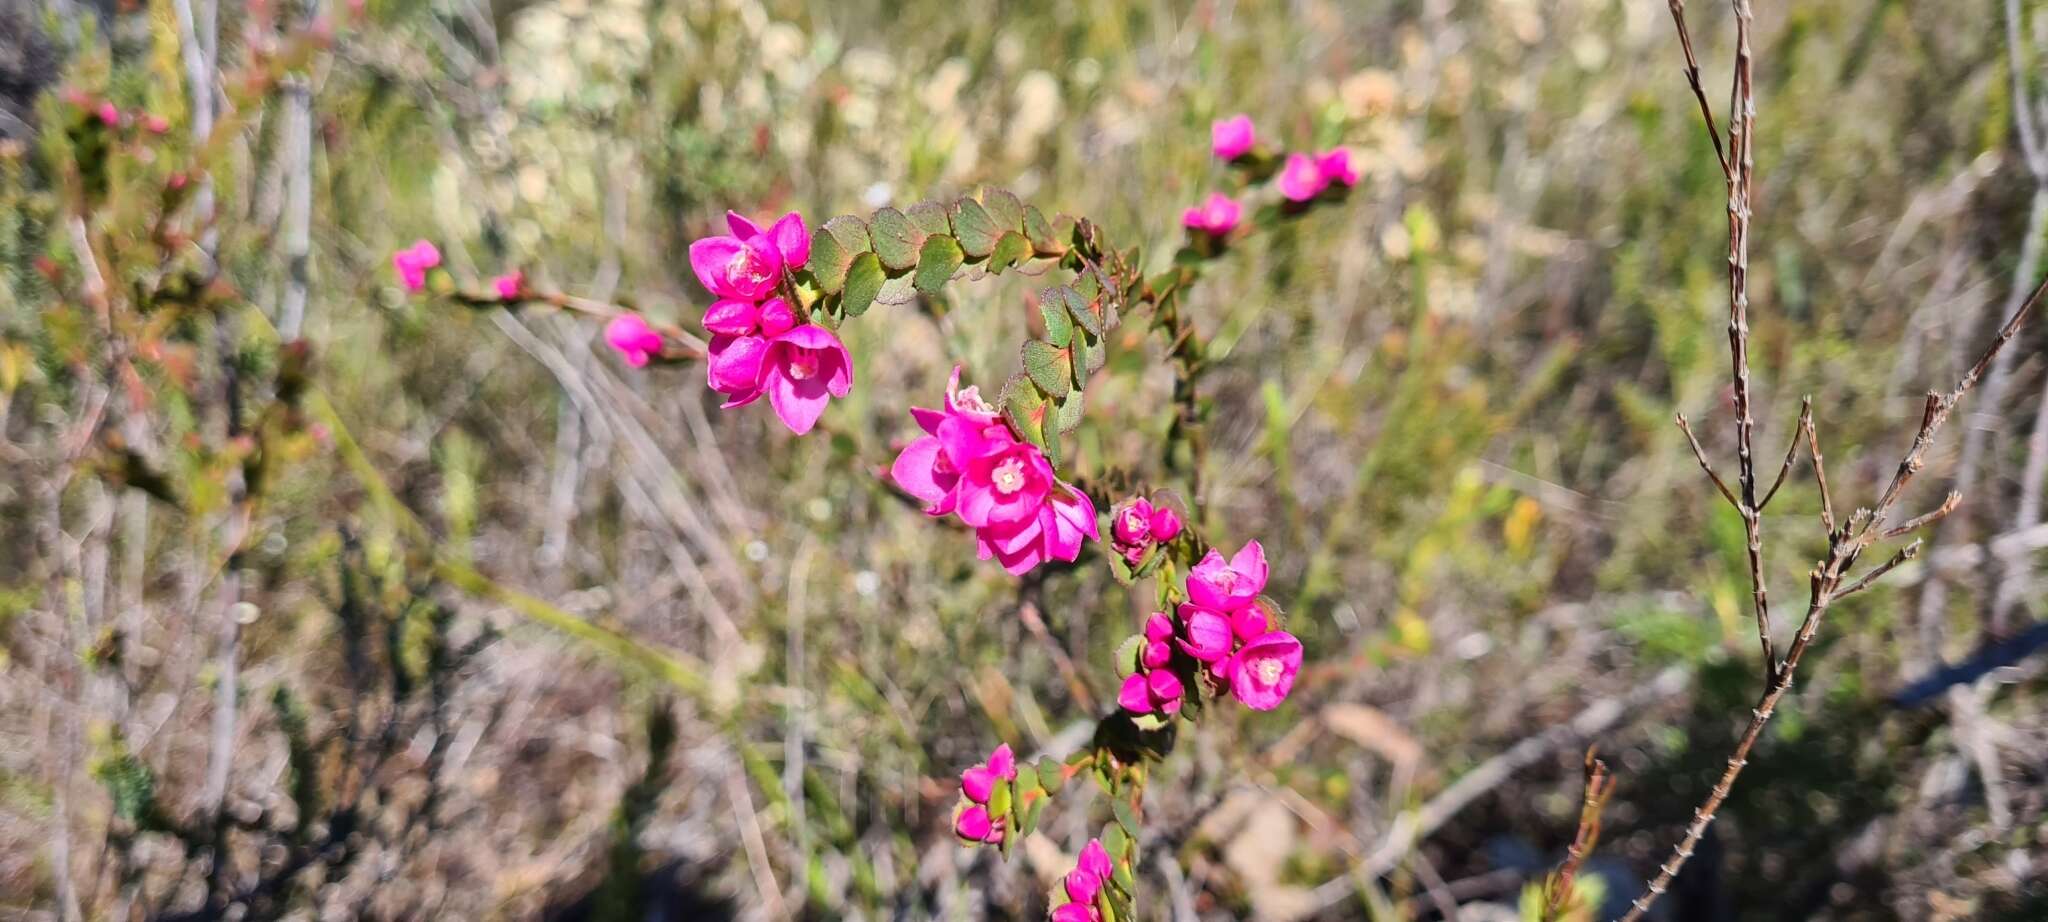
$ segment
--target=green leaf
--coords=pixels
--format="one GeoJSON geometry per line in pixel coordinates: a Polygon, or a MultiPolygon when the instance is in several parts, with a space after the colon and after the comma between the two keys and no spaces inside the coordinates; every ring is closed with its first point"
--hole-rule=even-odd
{"type": "Polygon", "coordinates": [[[881,264],[876,253],[870,252],[856,255],[847,271],[843,294],[843,313],[849,317],[860,317],[873,304],[885,280],[881,264]]]}
{"type": "Polygon", "coordinates": [[[993,219],[997,227],[1006,231],[1022,230],[1024,205],[1012,192],[998,188],[985,189],[980,199],[981,203],[993,219]]]}
{"type": "Polygon", "coordinates": [[[896,272],[887,275],[875,300],[879,304],[888,305],[908,303],[915,297],[914,274],[910,272],[896,272]]]}
{"type": "Polygon", "coordinates": [[[1021,762],[1016,765],[1017,777],[1015,781],[1016,790],[1021,794],[1040,788],[1036,767],[1032,764],[1027,762],[1021,762]]]}
{"type": "Polygon", "coordinates": [[[954,238],[942,235],[932,235],[926,239],[920,251],[918,263],[914,278],[914,285],[917,290],[929,295],[935,294],[942,289],[964,262],[962,247],[954,238]]]}
{"type": "Polygon", "coordinates": [[[1039,291],[1039,307],[1047,333],[1047,340],[1056,346],[1064,348],[1071,342],[1073,330],[1073,322],[1059,287],[1049,287],[1039,291]]]}
{"type": "Polygon", "coordinates": [[[1072,359],[1070,353],[1043,341],[1031,340],[1023,344],[1022,355],[1025,371],[1044,393],[1055,399],[1064,398],[1072,388],[1072,359]]]}
{"type": "Polygon", "coordinates": [[[911,222],[928,236],[933,235],[952,235],[947,207],[931,200],[914,204],[908,211],[907,215],[911,222]]]}
{"type": "Polygon", "coordinates": [[[928,234],[901,212],[893,208],[883,208],[876,211],[870,219],[869,233],[873,249],[883,265],[893,270],[908,270],[917,264],[919,250],[928,234]]]}
{"type": "Polygon", "coordinates": [[[1120,798],[1111,798],[1111,806],[1118,824],[1134,837],[1142,830],[1128,802],[1120,798]]]}
{"type": "Polygon", "coordinates": [[[1025,440],[1042,447],[1045,440],[1044,423],[1048,406],[1044,396],[1025,374],[1019,373],[1011,377],[1006,384],[1002,394],[1003,409],[1014,427],[1025,440]]]}
{"type": "Polygon", "coordinates": [[[1112,861],[1113,868],[1112,879],[1123,892],[1127,894],[1134,892],[1135,888],[1135,881],[1129,862],[1121,861],[1112,861]]]}
{"type": "Polygon", "coordinates": [[[1080,352],[1082,360],[1080,366],[1090,372],[1098,371],[1105,365],[1107,354],[1106,340],[1099,337],[1084,335],[1079,337],[1080,352]]]}
{"type": "Polygon", "coordinates": [[[857,218],[847,214],[829,219],[813,237],[811,254],[807,265],[824,293],[838,293],[843,287],[847,270],[855,256],[870,249],[866,226],[857,218]]]}
{"type": "Polygon", "coordinates": [[[1064,252],[1065,246],[1060,242],[1062,238],[1055,233],[1052,225],[1035,206],[1026,206],[1024,214],[1023,228],[1024,233],[1038,255],[1053,256],[1064,252]]]}
{"type": "Polygon", "coordinates": [[[1041,299],[1048,301],[1057,300],[1072,317],[1089,333],[1097,337],[1101,336],[1103,332],[1099,315],[1090,309],[1087,298],[1072,287],[1063,285],[1041,291],[1041,299]],[[1056,297],[1047,297],[1047,293],[1051,293],[1056,297]]]}
{"type": "MultiPolygon", "coordinates": [[[[1058,402],[1055,418],[1056,431],[1063,433],[1072,432],[1083,421],[1084,407],[1084,392],[1078,387],[1065,398],[1058,402]]],[[[1076,365],[1077,370],[1082,366],[1076,365]]]]}
{"type": "Polygon", "coordinates": [[[1129,637],[1118,646],[1115,652],[1115,660],[1118,678],[1126,678],[1136,673],[1139,665],[1139,656],[1145,644],[1144,635],[1134,634],[1129,637]]]}
{"type": "Polygon", "coordinates": [[[1056,794],[1064,784],[1063,767],[1059,761],[1047,755],[1039,761],[1037,769],[1037,776],[1040,786],[1050,794],[1056,794]]]}
{"type": "Polygon", "coordinates": [[[969,256],[978,259],[989,255],[1003,230],[980,202],[970,198],[963,198],[955,202],[952,213],[952,227],[962,250],[969,256]]]}
{"type": "Polygon", "coordinates": [[[1031,805],[1025,812],[1021,822],[1018,827],[1020,834],[1027,837],[1034,832],[1040,816],[1049,798],[1040,797],[1034,800],[1031,805]]]}
{"type": "MultiPolygon", "coordinates": [[[[1122,861],[1128,839],[1124,829],[1118,822],[1106,826],[1098,838],[1113,861],[1122,861]]],[[[1112,796],[1112,803],[1120,803],[1122,799],[1112,796]]]]}
{"type": "Polygon", "coordinates": [[[995,782],[989,797],[987,808],[992,818],[1000,819],[1008,815],[1011,811],[1013,796],[1010,780],[1002,779],[995,782]]]}
{"type": "Polygon", "coordinates": [[[1003,234],[992,250],[988,265],[990,273],[998,273],[1022,262],[1032,255],[1031,244],[1021,233],[1011,231],[1003,234]]]}

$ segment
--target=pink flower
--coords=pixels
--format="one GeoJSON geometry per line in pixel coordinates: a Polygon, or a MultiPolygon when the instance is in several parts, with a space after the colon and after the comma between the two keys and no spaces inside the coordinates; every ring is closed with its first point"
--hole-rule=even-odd
{"type": "Polygon", "coordinates": [[[767,237],[756,234],[745,239],[729,236],[708,237],[693,242],[689,249],[689,260],[700,282],[717,297],[757,301],[764,299],[774,290],[783,270],[783,256],[767,237]]]}
{"type": "Polygon", "coordinates": [[[633,368],[645,367],[652,357],[660,355],[663,349],[662,338],[637,314],[622,314],[612,319],[607,325],[605,331],[606,342],[619,353],[623,362],[633,368]]]}
{"type": "Polygon", "coordinates": [[[1076,904],[1085,905],[1091,904],[1101,889],[1102,882],[1100,878],[1077,868],[1066,875],[1064,879],[1064,890],[1072,905],[1076,904]]]}
{"type": "Polygon", "coordinates": [[[500,298],[509,301],[517,299],[523,290],[523,273],[516,269],[494,278],[493,285],[500,298]]]}
{"type": "Polygon", "coordinates": [[[942,516],[955,510],[960,469],[970,460],[1014,440],[974,387],[959,388],[961,369],[956,365],[948,385],[943,411],[911,407],[912,416],[927,433],[904,448],[892,465],[891,477],[899,487],[927,503],[927,515],[942,516]]]}
{"type": "Polygon", "coordinates": [[[963,795],[976,804],[986,804],[990,798],[996,778],[985,765],[977,765],[964,770],[961,776],[961,787],[963,795]]]}
{"type": "Polygon", "coordinates": [[[1120,706],[1136,714],[1148,714],[1156,711],[1168,715],[1178,713],[1183,699],[1184,686],[1176,675],[1165,669],[1154,668],[1147,671],[1136,672],[1125,678],[1119,689],[1118,700],[1120,706]]]}
{"type": "Polygon", "coordinates": [[[1014,780],[1017,776],[1017,771],[1014,755],[1011,747],[1006,744],[999,744],[991,753],[986,763],[987,768],[994,776],[1006,780],[1014,780]]]}
{"type": "MultiPolygon", "coordinates": [[[[1035,519],[1026,519],[1012,525],[997,524],[977,529],[978,552],[981,559],[995,559],[1014,575],[1020,575],[1048,560],[1075,561],[1086,538],[1098,538],[1095,507],[1085,494],[1054,478],[1048,487],[1046,499],[1039,508],[1035,519]]],[[[1038,449],[1026,444],[1034,453],[1038,449]]]]}
{"type": "Polygon", "coordinates": [[[1279,188],[1283,196],[1292,202],[1303,203],[1313,199],[1326,188],[1330,180],[1323,172],[1316,159],[1307,154],[1295,153],[1287,157],[1278,182],[1279,188]]]}
{"type": "Polygon", "coordinates": [[[1050,918],[1050,922],[1100,922],[1100,916],[1096,909],[1092,906],[1080,903],[1069,902],[1053,908],[1050,918]]]}
{"type": "Polygon", "coordinates": [[[1171,508],[1163,505],[1154,508],[1148,523],[1149,534],[1153,541],[1160,543],[1171,542],[1182,530],[1182,522],[1178,514],[1171,508]]]}
{"type": "Polygon", "coordinates": [[[1149,538],[1149,522],[1153,507],[1149,501],[1141,497],[1128,500],[1113,516],[1113,540],[1121,544],[1141,544],[1149,538]]]}
{"type": "Polygon", "coordinates": [[[144,126],[147,131],[153,134],[162,135],[169,131],[170,123],[168,119],[161,115],[155,114],[148,114],[144,120],[144,126]]]}
{"type": "Polygon", "coordinates": [[[788,212],[775,222],[765,233],[745,217],[729,210],[727,214],[728,225],[734,236],[742,240],[765,236],[778,252],[784,265],[793,270],[801,268],[807,263],[811,239],[803,218],[798,212],[788,212]]]}
{"type": "Polygon", "coordinates": [[[1077,860],[1077,868],[1105,881],[1113,877],[1114,871],[1110,857],[1098,839],[1091,839],[1084,847],[1077,860]]]}
{"type": "Polygon", "coordinates": [[[1283,631],[1272,631],[1248,642],[1232,658],[1229,670],[1232,692],[1247,707],[1262,711],[1275,709],[1289,694],[1303,660],[1303,649],[1297,638],[1283,631]]]}
{"type": "Polygon", "coordinates": [[[1192,604],[1183,604],[1179,610],[1184,630],[1179,643],[1183,650],[1199,661],[1212,664],[1220,662],[1229,657],[1234,646],[1234,637],[1228,617],[1218,612],[1192,604]]]}
{"type": "Polygon", "coordinates": [[[430,242],[421,238],[408,248],[396,251],[391,258],[392,264],[406,290],[417,293],[425,288],[427,271],[441,264],[440,251],[430,242]]]}
{"type": "Polygon", "coordinates": [[[969,806],[957,815],[954,826],[955,835],[965,842],[974,843],[999,843],[1002,837],[1002,830],[998,822],[992,819],[986,807],[977,804],[969,806]]]}
{"type": "Polygon", "coordinates": [[[1239,114],[1229,118],[1212,123],[1212,150],[1217,158],[1228,161],[1239,158],[1250,152],[1256,144],[1256,135],[1253,123],[1248,115],[1239,114]]]}
{"type": "Polygon", "coordinates": [[[1268,576],[1268,569],[1262,546],[1256,541],[1250,541],[1226,563],[1218,550],[1212,548],[1190,572],[1187,587],[1190,601],[1197,606],[1219,612],[1232,612],[1251,602],[1264,589],[1268,576]]]}
{"type": "Polygon", "coordinates": [[[1037,447],[1028,443],[1013,441],[992,452],[973,457],[963,469],[958,510],[961,519],[977,529],[998,525],[1013,525],[1032,522],[1044,504],[1056,477],[1050,464],[1037,447]]]}
{"type": "Polygon", "coordinates": [[[96,115],[103,124],[109,127],[113,127],[119,124],[121,113],[117,106],[110,101],[104,101],[96,108],[96,115]]]}
{"type": "Polygon", "coordinates": [[[1236,200],[1218,193],[1213,193],[1199,206],[1186,209],[1183,215],[1183,224],[1186,228],[1216,236],[1224,236],[1239,225],[1242,215],[1242,207],[1236,200]]]}
{"type": "Polygon", "coordinates": [[[1316,162],[1318,173],[1326,183],[1333,183],[1346,187],[1355,186],[1361,176],[1352,160],[1350,151],[1344,148],[1336,148],[1317,156],[1316,162]]]}
{"type": "Polygon", "coordinates": [[[759,388],[767,395],[776,414],[793,433],[801,436],[811,430],[831,398],[844,397],[850,393],[853,378],[851,358],[844,346],[829,330],[814,324],[792,327],[772,340],[763,359],[759,388]]]}
{"type": "Polygon", "coordinates": [[[1233,633],[1239,641],[1248,642],[1261,636],[1271,630],[1270,619],[1261,605],[1255,601],[1230,614],[1233,633]]]}

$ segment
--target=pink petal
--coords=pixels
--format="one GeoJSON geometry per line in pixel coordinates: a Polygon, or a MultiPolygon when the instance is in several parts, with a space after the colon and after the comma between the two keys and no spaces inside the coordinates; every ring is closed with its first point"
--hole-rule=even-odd
{"type": "Polygon", "coordinates": [[[738,238],[727,236],[717,236],[700,239],[692,243],[689,248],[689,260],[697,277],[707,290],[720,297],[745,298],[745,294],[735,290],[726,282],[726,269],[745,246],[738,238]]]}
{"type": "Polygon", "coordinates": [[[1124,679],[1118,694],[1118,702],[1121,707],[1132,712],[1142,714],[1151,712],[1153,707],[1145,676],[1137,672],[1124,679]]]}
{"type": "Polygon", "coordinates": [[[1254,539],[1240,549],[1231,559],[1231,569],[1239,575],[1238,592],[1248,597],[1254,596],[1263,591],[1268,578],[1268,566],[1262,545],[1254,539]]]}
{"type": "Polygon", "coordinates": [[[1107,880],[1115,876],[1110,857],[1098,839],[1091,839],[1084,847],[1077,860],[1077,868],[1093,875],[1102,880],[1107,880]]]}
{"type": "Polygon", "coordinates": [[[1078,868],[1066,875],[1064,882],[1065,893],[1073,904],[1085,905],[1093,902],[1101,887],[1102,882],[1100,877],[1084,870],[1078,868]]]}
{"type": "Polygon", "coordinates": [[[963,794],[972,801],[978,804],[986,804],[990,798],[996,778],[985,766],[974,766],[964,771],[961,776],[961,786],[963,794]]]}
{"type": "Polygon", "coordinates": [[[929,435],[909,443],[897,457],[891,467],[891,477],[898,487],[929,504],[936,504],[950,492],[950,484],[942,485],[936,475],[936,463],[939,459],[941,450],[938,440],[929,435]]]}
{"type": "Polygon", "coordinates": [[[772,338],[778,337],[797,326],[799,321],[795,313],[783,298],[772,298],[761,304],[758,315],[763,335],[772,338]]]}
{"type": "Polygon", "coordinates": [[[750,301],[734,299],[724,299],[715,302],[707,309],[702,324],[712,333],[736,335],[748,335],[756,332],[760,328],[761,312],[760,307],[750,301]]]}
{"type": "Polygon", "coordinates": [[[1050,918],[1050,922],[1098,922],[1097,914],[1093,907],[1084,904],[1070,902],[1061,905],[1053,909],[1050,918]]]}
{"type": "Polygon", "coordinates": [[[806,266],[810,252],[811,238],[800,212],[792,211],[782,217],[769,230],[768,235],[780,253],[786,266],[793,269],[806,266]]]}
{"type": "Polygon", "coordinates": [[[798,381],[789,376],[783,368],[771,365],[764,372],[764,387],[775,413],[795,435],[808,434],[830,401],[823,383],[815,378],[798,381]]]}
{"type": "Polygon", "coordinates": [[[769,344],[765,339],[753,336],[722,336],[713,336],[707,373],[708,381],[713,390],[732,395],[737,395],[757,389],[762,381],[769,344]]]}
{"type": "Polygon", "coordinates": [[[962,811],[956,818],[954,829],[959,838],[972,842],[983,842],[988,840],[993,831],[993,824],[986,808],[975,804],[962,811]]]}
{"type": "Polygon", "coordinates": [[[1008,744],[999,744],[991,753],[986,764],[991,773],[1000,778],[1007,780],[1014,780],[1017,775],[1016,765],[1013,751],[1008,744]]]}
{"type": "Polygon", "coordinates": [[[759,227],[742,215],[729,209],[726,216],[729,229],[734,237],[743,240],[760,235],[761,231],[759,227]]]}

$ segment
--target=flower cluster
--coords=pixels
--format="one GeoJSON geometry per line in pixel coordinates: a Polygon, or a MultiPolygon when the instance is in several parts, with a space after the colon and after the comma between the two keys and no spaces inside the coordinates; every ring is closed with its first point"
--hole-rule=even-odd
{"type": "Polygon", "coordinates": [[[998,787],[1016,779],[1018,774],[1013,753],[1008,744],[998,745],[985,762],[966,769],[961,776],[961,790],[966,803],[955,817],[954,828],[956,835],[966,843],[999,844],[1003,839],[1005,809],[992,811],[990,804],[998,787]]]}
{"type": "Polygon", "coordinates": [[[1054,908],[1050,917],[1053,922],[1100,922],[1102,916],[1094,905],[1104,886],[1110,882],[1114,870],[1109,854],[1098,839],[1091,839],[1078,856],[1076,867],[1065,875],[1062,882],[1065,896],[1068,901],[1054,908]]]}
{"type": "Polygon", "coordinates": [[[1086,538],[1099,538],[1094,504],[1085,494],[1060,480],[1040,447],[1018,439],[993,406],[982,400],[976,387],[959,387],[960,370],[957,366],[948,385],[942,410],[912,408],[912,416],[926,433],[906,446],[892,464],[891,477],[898,486],[927,504],[927,514],[938,517],[953,513],[976,531],[980,559],[996,559],[1012,574],[1023,574],[1047,560],[1075,561],[1086,538]]]}
{"type": "Polygon", "coordinates": [[[399,250],[393,253],[391,260],[394,269],[406,290],[417,293],[425,288],[427,271],[440,265],[442,256],[433,243],[421,238],[408,248],[399,250]]]}
{"type": "Polygon", "coordinates": [[[832,331],[807,323],[780,293],[787,274],[805,266],[809,259],[812,238],[800,214],[790,211],[765,231],[744,217],[728,211],[729,234],[703,238],[689,246],[690,261],[699,280],[718,299],[707,308],[702,322],[711,335],[707,379],[712,389],[728,396],[725,408],[739,407],[767,396],[776,414],[791,431],[801,435],[811,430],[831,398],[847,396],[853,381],[851,357],[832,331]]]}
{"type": "Polygon", "coordinates": [[[1153,546],[1172,541],[1182,530],[1182,522],[1177,512],[1165,505],[1155,505],[1143,497],[1137,497],[1123,503],[1112,516],[1112,547],[1129,563],[1135,566],[1153,546]]]}
{"type": "Polygon", "coordinates": [[[1337,148],[1319,154],[1293,153],[1288,156],[1278,181],[1278,187],[1283,197],[1294,203],[1307,203],[1334,186],[1346,188],[1356,185],[1360,175],[1347,149],[1337,148]]]}
{"type": "Polygon", "coordinates": [[[1147,619],[1142,638],[1135,638],[1136,656],[1124,664],[1130,671],[1119,690],[1118,703],[1134,714],[1170,716],[1179,712],[1186,693],[1182,669],[1192,666],[1192,674],[1218,693],[1228,693],[1253,710],[1272,710],[1289,695],[1304,656],[1299,639],[1275,626],[1268,606],[1260,597],[1269,575],[1262,545],[1252,540],[1227,561],[1214,548],[1191,570],[1187,580],[1187,601],[1178,607],[1178,623],[1162,611],[1147,619]],[[1176,663],[1175,648],[1188,659],[1176,663]]]}

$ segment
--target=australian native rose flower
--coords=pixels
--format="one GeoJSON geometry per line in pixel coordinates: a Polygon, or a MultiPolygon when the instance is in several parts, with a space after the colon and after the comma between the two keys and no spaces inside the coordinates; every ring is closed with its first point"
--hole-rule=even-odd
{"type": "Polygon", "coordinates": [[[1249,115],[1239,114],[1229,118],[1212,123],[1212,150],[1217,158],[1227,161],[1238,159],[1251,151],[1256,143],[1256,132],[1249,115]]]}
{"type": "Polygon", "coordinates": [[[1254,710],[1270,710],[1278,706],[1289,694],[1303,660],[1303,651],[1299,640],[1284,631],[1273,631],[1247,642],[1232,658],[1229,669],[1232,693],[1240,701],[1254,710]]]}
{"type": "Polygon", "coordinates": [[[507,301],[516,300],[524,289],[523,271],[514,269],[493,279],[493,287],[500,298],[507,301]]]}
{"type": "Polygon", "coordinates": [[[1188,596],[1192,605],[1218,612],[1233,612],[1252,602],[1264,589],[1268,576],[1268,569],[1263,548],[1256,540],[1246,544],[1226,563],[1220,552],[1212,548],[1191,570],[1188,579],[1188,596]]]}
{"type": "Polygon", "coordinates": [[[853,384],[852,359],[843,344],[829,329],[807,323],[783,298],[774,296],[786,272],[806,265],[812,241],[801,215],[790,211],[764,230],[736,212],[727,212],[728,235],[703,238],[690,245],[690,264],[701,282],[718,298],[707,310],[702,322],[712,335],[708,345],[707,382],[712,389],[728,396],[724,408],[743,406],[766,396],[779,419],[793,432],[801,436],[813,428],[831,398],[847,396],[853,384]]]}
{"type": "Polygon", "coordinates": [[[906,445],[891,466],[891,477],[900,488],[925,502],[930,516],[956,515],[975,530],[980,558],[995,559],[1014,575],[1026,572],[1048,559],[1075,560],[1085,539],[1098,537],[1094,504],[1086,495],[1059,480],[1039,447],[1019,440],[973,387],[960,389],[958,367],[948,387],[943,411],[913,407],[912,415],[926,434],[906,445]]]}
{"type": "Polygon", "coordinates": [[[1191,230],[1201,232],[1214,236],[1224,236],[1239,225],[1242,215],[1242,207],[1237,201],[1220,193],[1212,193],[1201,205],[1186,209],[1183,214],[1183,226],[1191,230]]]}
{"type": "Polygon", "coordinates": [[[1315,158],[1307,154],[1295,153],[1287,157],[1278,181],[1278,186],[1283,196],[1290,201],[1298,203],[1308,202],[1322,192],[1329,185],[1315,158]]]}
{"type": "Polygon", "coordinates": [[[1318,172],[1326,184],[1333,184],[1349,187],[1355,186],[1360,177],[1349,150],[1342,148],[1336,148],[1316,156],[1316,163],[1318,172]]]}
{"type": "Polygon", "coordinates": [[[1062,887],[1069,902],[1054,908],[1051,917],[1054,922],[1098,922],[1100,917],[1093,905],[1101,889],[1115,872],[1106,850],[1097,839],[1091,839],[1078,857],[1076,867],[1063,878],[1062,887]]]}

